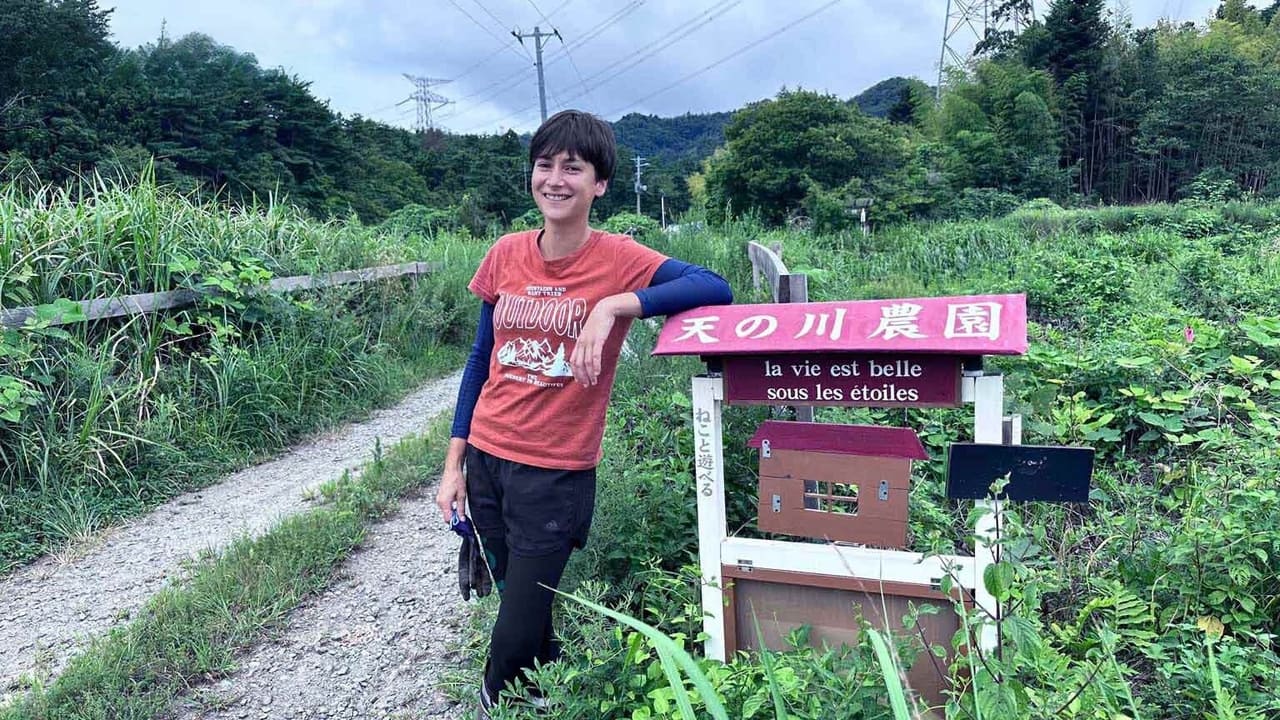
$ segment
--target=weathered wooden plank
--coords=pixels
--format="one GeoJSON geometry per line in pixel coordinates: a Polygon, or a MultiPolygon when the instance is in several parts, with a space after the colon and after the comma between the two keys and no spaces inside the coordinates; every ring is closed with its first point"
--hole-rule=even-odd
{"type": "MultiPolygon", "coordinates": [[[[193,304],[200,295],[197,291],[185,289],[158,293],[147,293],[89,300],[77,302],[84,317],[66,321],[56,318],[52,324],[57,325],[84,320],[102,319],[137,314],[143,314],[193,304]]],[[[36,315],[35,307],[20,307],[14,309],[0,311],[0,326],[16,328],[23,326],[28,319],[36,315]]]]}
{"type": "MultiPolygon", "coordinates": [[[[58,317],[53,325],[150,313],[194,304],[201,295],[212,291],[180,290],[78,301],[83,317],[64,322],[58,317]]],[[[278,293],[355,283],[362,283],[382,279],[407,275],[422,275],[438,271],[444,266],[441,262],[429,263],[415,262],[397,265],[376,267],[311,276],[297,276],[272,279],[267,285],[269,291],[278,293]]],[[[11,309],[0,309],[0,326],[8,328],[22,327],[28,319],[36,315],[35,307],[20,307],[11,309]]]]}
{"type": "Polygon", "coordinates": [[[775,302],[779,301],[778,295],[779,289],[779,278],[786,275],[788,271],[780,256],[773,250],[754,242],[748,242],[748,254],[753,270],[753,280],[756,288],[759,287],[761,276],[768,281],[771,292],[771,296],[775,302]]]}
{"type": "Polygon", "coordinates": [[[427,274],[442,267],[440,263],[414,263],[353,270],[310,276],[298,276],[274,279],[269,282],[269,289],[273,292],[288,292],[298,290],[366,282],[398,276],[427,274]]]}
{"type": "MultiPolygon", "coordinates": [[[[768,281],[772,300],[777,303],[798,303],[808,302],[807,289],[807,276],[800,274],[790,274],[780,256],[781,247],[768,248],[755,242],[748,242],[748,253],[752,266],[754,285],[758,290],[762,276],[768,281]]],[[[813,422],[813,407],[796,407],[796,420],[806,422],[813,422]]]]}

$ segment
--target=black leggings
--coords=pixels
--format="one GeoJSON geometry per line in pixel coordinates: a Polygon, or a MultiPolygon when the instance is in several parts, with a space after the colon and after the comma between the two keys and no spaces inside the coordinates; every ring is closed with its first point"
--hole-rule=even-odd
{"type": "Polygon", "coordinates": [[[591,523],[595,490],[595,470],[564,470],[540,468],[498,458],[469,445],[465,469],[470,511],[502,600],[491,638],[490,657],[485,682],[492,697],[509,683],[525,681],[524,671],[538,662],[545,663],[559,658],[560,650],[554,638],[552,624],[553,592],[547,588],[557,588],[573,548],[585,546],[591,523]]]}
{"type": "Polygon", "coordinates": [[[557,660],[561,652],[552,628],[552,608],[554,593],[546,588],[557,588],[572,550],[569,546],[552,554],[535,557],[526,557],[509,553],[504,538],[481,536],[501,595],[500,609],[491,636],[489,661],[485,677],[486,686],[492,698],[509,683],[525,682],[525,669],[534,667],[535,662],[545,663],[557,660]]]}

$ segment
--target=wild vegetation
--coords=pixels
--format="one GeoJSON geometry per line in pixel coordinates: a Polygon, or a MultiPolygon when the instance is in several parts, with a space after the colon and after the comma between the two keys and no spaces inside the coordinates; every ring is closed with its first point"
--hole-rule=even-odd
{"type": "MultiPolygon", "coordinates": [[[[936,712],[947,717],[1269,718],[1280,712],[1273,688],[1280,684],[1280,659],[1274,639],[1280,627],[1280,581],[1273,564],[1280,547],[1280,463],[1274,450],[1280,428],[1280,253],[1274,239],[1280,220],[1276,205],[1191,203],[1069,212],[1041,201],[998,220],[909,225],[870,237],[781,232],[743,224],[680,240],[672,250],[727,270],[746,299],[744,240],[782,241],[790,268],[809,274],[812,300],[1026,291],[1032,317],[1030,353],[994,363],[1006,375],[1009,411],[1024,414],[1026,443],[1092,445],[1099,453],[1088,506],[1024,503],[1013,508],[1003,561],[990,582],[1005,608],[1002,652],[953,667],[954,698],[936,712]]],[[[575,593],[645,621],[696,654],[701,626],[695,530],[688,382],[699,363],[651,358],[642,352],[621,370],[610,419],[592,544],[570,565],[575,593]]],[[[858,647],[822,650],[805,647],[767,657],[741,655],[728,665],[697,661],[731,718],[808,718],[915,717],[895,712],[870,633],[858,647]]],[[[683,717],[676,696],[685,695],[700,714],[708,708],[692,685],[670,683],[656,648],[641,632],[568,601],[562,616],[566,658],[535,673],[562,718],[683,717]]],[[[942,497],[945,448],[970,436],[972,417],[960,410],[822,409],[818,420],[912,426],[933,459],[915,467],[910,521],[913,547],[922,552],[971,553],[969,509],[942,497]]],[[[756,459],[744,444],[766,413],[763,409],[729,408],[725,438],[731,533],[754,535],[756,459]]],[[[917,638],[898,637],[899,662],[927,661],[917,638]]],[[[654,337],[653,328],[637,328],[631,342],[641,351],[654,337]]],[[[514,701],[501,717],[535,717],[534,712],[514,701]]]]}
{"type": "Polygon", "coordinates": [[[1133,28],[1125,16],[1108,11],[1104,0],[1062,0],[1050,3],[1043,18],[1030,23],[1028,0],[997,2],[997,17],[1024,19],[1024,32],[989,36],[971,69],[946,78],[939,102],[922,82],[900,84],[900,100],[882,120],[866,115],[837,98],[799,89],[739,110],[726,128],[726,142],[692,182],[713,217],[757,211],[773,224],[791,218],[832,231],[852,224],[849,207],[856,198],[875,198],[871,218],[883,225],[908,219],[1000,216],[1029,198],[1048,197],[1063,205],[1169,202],[1189,197],[1208,184],[1224,199],[1277,196],[1275,148],[1269,141],[1280,125],[1273,101],[1280,93],[1280,25],[1276,21],[1277,3],[1260,10],[1240,0],[1226,0],[1208,23],[1133,28]]]}
{"type": "Polygon", "coordinates": [[[355,222],[319,223],[284,205],[231,209],[193,201],[146,179],[134,186],[103,183],[90,190],[47,190],[30,197],[11,186],[0,194],[0,307],[37,306],[37,315],[21,327],[0,330],[0,571],[91,533],[121,517],[145,510],[183,490],[206,483],[307,433],[391,400],[427,375],[456,368],[474,319],[460,310],[469,273],[483,251],[482,243],[454,240],[444,243],[402,225],[374,229],[355,222]],[[446,261],[446,270],[420,279],[397,279],[282,295],[261,292],[270,278],[375,266],[420,259],[446,261]],[[57,325],[54,319],[74,320],[77,300],[184,289],[214,290],[192,307],[146,315],[57,325]]]}
{"type": "MultiPolygon", "coordinates": [[[[954,696],[936,713],[951,718],[1280,718],[1280,575],[1280,455],[1280,261],[1275,98],[1280,96],[1280,1],[1261,8],[1226,0],[1209,23],[1135,29],[1100,0],[1057,0],[1020,34],[991,35],[970,71],[946,79],[938,105],[918,81],[882,87],[858,103],[794,89],[725,117],[689,117],[683,126],[637,116],[619,122],[621,172],[649,144],[683,148],[650,181],[690,220],[677,235],[659,232],[651,197],[637,216],[617,184],[596,208],[602,224],[729,276],[740,299],[750,298],[744,241],[781,242],[791,269],[808,274],[812,300],[1025,291],[1032,317],[1029,354],[991,363],[1006,374],[1010,409],[1026,417],[1026,442],[1093,445],[1099,456],[1088,506],[1024,504],[1012,510],[1005,557],[988,581],[1005,606],[1001,651],[953,667],[954,696]],[[848,233],[854,198],[873,198],[874,234],[848,233]],[[886,109],[882,120],[854,107],[886,109]]],[[[15,0],[0,5],[0,232],[0,307],[38,306],[33,323],[0,333],[0,571],[216,476],[309,431],[383,402],[429,372],[458,365],[474,307],[464,285],[495,229],[537,224],[524,184],[521,137],[413,133],[333,113],[309,94],[306,81],[259,67],[253,57],[196,34],[128,50],[111,46],[96,0],[15,0]],[[445,273],[279,297],[258,292],[268,278],[408,261],[446,260],[445,273]],[[190,310],[56,326],[75,312],[68,300],[187,288],[217,288],[190,310]]],[[[666,641],[573,602],[564,605],[565,660],[535,673],[558,718],[683,717],[721,703],[732,718],[906,717],[894,668],[929,653],[910,638],[889,638],[898,659],[888,659],[871,631],[856,648],[794,650],[697,665],[709,682],[692,687],[671,673],[675,645],[697,652],[701,622],[696,578],[688,383],[699,363],[649,358],[655,325],[637,323],[610,414],[593,542],[571,565],[569,586],[581,597],[654,625],[666,641]]],[[[824,410],[819,420],[913,426],[934,460],[916,464],[910,522],[912,545],[921,552],[969,552],[968,509],[942,499],[942,456],[971,424],[964,410],[824,410]]],[[[192,668],[163,654],[116,663],[120,643],[85,660],[60,692],[31,701],[73,703],[141,675],[167,698],[192,668]]],[[[725,417],[731,530],[753,534],[755,461],[743,445],[766,411],[733,407],[725,417]]],[[[157,601],[157,617],[222,653],[251,637],[182,613],[182,598],[157,601]]],[[[330,563],[355,527],[346,516],[300,533],[330,563]]],[[[1005,0],[997,14],[1025,14],[1026,0],[1005,0]]],[[[470,699],[477,668],[455,680],[470,699]]],[[[530,716],[518,703],[499,711],[501,717],[530,716]]]]}
{"type": "MultiPolygon", "coordinates": [[[[712,219],[756,213],[773,224],[785,220],[835,231],[851,224],[850,202],[874,197],[871,218],[879,227],[906,220],[999,216],[1029,199],[1045,196],[1064,206],[1178,201],[1209,185],[1225,199],[1274,198],[1278,146],[1268,141],[1280,128],[1274,97],[1280,94],[1280,34],[1275,1],[1259,9],[1242,0],[1225,0],[1208,22],[1138,28],[1102,0],[1055,0],[1032,22],[1028,0],[1001,0],[994,15],[1024,21],[1022,33],[993,33],[970,69],[945,78],[940,99],[921,81],[893,77],[848,100],[797,89],[730,112],[663,118],[632,114],[614,123],[621,147],[615,190],[596,203],[601,221],[635,205],[628,188],[634,156],[651,157],[641,211],[657,219],[664,196],[669,214],[704,206],[712,219]]],[[[95,171],[108,177],[133,178],[154,158],[158,182],[238,204],[276,194],[322,218],[354,216],[375,224],[402,208],[433,213],[435,224],[484,236],[492,225],[507,227],[534,210],[524,186],[526,139],[513,133],[479,136],[397,129],[361,116],[343,117],[312,96],[305,80],[259,66],[255,58],[206,36],[163,37],[138,48],[118,48],[108,40],[108,12],[94,0],[12,0],[0,8],[0,179],[31,185],[66,184],[95,171]]]]}

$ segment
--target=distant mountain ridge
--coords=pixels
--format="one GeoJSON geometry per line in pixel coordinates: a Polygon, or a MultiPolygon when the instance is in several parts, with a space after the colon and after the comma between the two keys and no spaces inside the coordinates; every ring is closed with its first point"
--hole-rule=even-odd
{"type": "Polygon", "coordinates": [[[866,115],[879,118],[887,118],[891,110],[901,100],[903,90],[909,87],[917,86],[931,93],[932,87],[915,78],[896,76],[881,81],[868,88],[853,98],[852,102],[866,115]]]}
{"type": "Polygon", "coordinates": [[[724,129],[733,115],[731,111],[699,114],[690,113],[669,118],[633,113],[624,116],[612,124],[618,144],[632,149],[641,156],[670,161],[688,158],[700,159],[709,156],[714,150],[725,142],[724,129]]]}
{"type": "MultiPolygon", "coordinates": [[[[687,159],[700,160],[711,155],[717,148],[725,143],[724,129],[733,117],[733,111],[708,113],[686,113],[680,116],[666,117],[636,113],[627,114],[612,124],[619,145],[629,148],[641,156],[668,161],[687,159]]],[[[918,79],[896,76],[878,82],[850,99],[862,112],[873,117],[885,118],[901,98],[904,89],[913,86],[930,87],[918,79]]]]}

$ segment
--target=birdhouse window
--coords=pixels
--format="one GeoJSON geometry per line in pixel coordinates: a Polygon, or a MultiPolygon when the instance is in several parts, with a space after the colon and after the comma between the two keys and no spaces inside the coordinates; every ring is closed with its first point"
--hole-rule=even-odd
{"type": "Polygon", "coordinates": [[[858,512],[858,501],[859,489],[856,484],[848,483],[811,480],[804,480],[804,506],[805,510],[852,516],[856,516],[858,512]]]}

